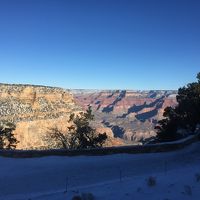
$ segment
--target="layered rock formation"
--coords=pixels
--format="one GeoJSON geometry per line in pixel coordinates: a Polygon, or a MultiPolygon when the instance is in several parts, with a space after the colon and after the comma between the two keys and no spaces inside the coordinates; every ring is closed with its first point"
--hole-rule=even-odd
{"type": "Polygon", "coordinates": [[[88,105],[91,105],[95,114],[96,122],[98,125],[102,123],[104,127],[111,129],[115,138],[121,138],[126,143],[131,141],[134,142],[141,142],[155,135],[154,127],[158,120],[162,119],[164,110],[168,106],[176,106],[176,91],[145,91],[117,90],[113,91],[85,90],[72,90],[77,103],[85,109],[86,109],[88,105]]]}
{"type": "Polygon", "coordinates": [[[44,137],[48,133],[51,128],[57,127],[63,131],[67,130],[67,122],[71,113],[77,113],[83,110],[87,109],[88,105],[91,105],[95,116],[95,120],[91,125],[97,128],[98,132],[102,133],[106,132],[109,138],[106,144],[108,146],[113,146],[137,143],[141,142],[155,135],[154,127],[157,121],[162,118],[164,108],[168,106],[176,106],[176,91],[144,91],[112,90],[108,91],[94,90],[65,90],[60,88],[28,85],[16,85],[0,84],[0,121],[6,120],[16,124],[16,129],[14,133],[19,142],[17,146],[18,149],[44,149],[48,144],[45,142],[44,137]]]}
{"type": "Polygon", "coordinates": [[[45,148],[46,144],[43,138],[48,132],[50,128],[57,126],[61,129],[66,129],[67,123],[70,113],[78,112],[82,109],[74,103],[74,99],[69,90],[65,90],[60,88],[26,85],[12,85],[0,84],[0,121],[4,120],[12,122],[16,124],[15,136],[19,142],[17,146],[18,149],[38,149],[45,148]]]}

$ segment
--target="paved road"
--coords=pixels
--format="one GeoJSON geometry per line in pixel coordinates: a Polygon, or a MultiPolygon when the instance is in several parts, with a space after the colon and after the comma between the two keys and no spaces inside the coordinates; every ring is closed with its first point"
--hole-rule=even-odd
{"type": "Polygon", "coordinates": [[[159,172],[164,173],[175,168],[181,168],[192,163],[200,163],[200,143],[196,143],[182,150],[176,152],[148,154],[139,154],[135,155],[121,154],[117,155],[86,157],[87,156],[69,157],[57,157],[35,158],[22,159],[6,158],[0,158],[0,200],[11,199],[16,200],[16,196],[20,196],[22,200],[23,195],[27,196],[30,194],[45,193],[64,190],[66,183],[66,178],[68,178],[68,188],[77,188],[82,186],[104,182],[119,179],[121,170],[122,178],[138,176],[146,174],[151,175],[155,172],[159,172]]]}

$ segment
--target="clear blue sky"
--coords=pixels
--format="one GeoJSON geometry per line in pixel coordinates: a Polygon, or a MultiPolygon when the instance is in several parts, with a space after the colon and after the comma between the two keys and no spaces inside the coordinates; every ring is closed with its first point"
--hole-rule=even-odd
{"type": "Polygon", "coordinates": [[[187,83],[194,81],[197,73],[200,69],[200,0],[0,0],[0,82],[13,83],[20,83],[41,84],[68,88],[127,89],[177,89],[187,83]]]}

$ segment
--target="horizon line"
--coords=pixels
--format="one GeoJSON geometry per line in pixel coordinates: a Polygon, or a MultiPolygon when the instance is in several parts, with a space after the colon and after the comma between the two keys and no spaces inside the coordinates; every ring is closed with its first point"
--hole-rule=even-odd
{"type": "Polygon", "coordinates": [[[101,89],[95,88],[69,88],[61,86],[55,86],[43,84],[39,84],[25,83],[10,83],[0,82],[0,85],[21,86],[26,86],[41,87],[58,88],[68,90],[77,90],[78,92],[78,90],[82,91],[80,90],[91,91],[118,91],[116,90],[123,91],[178,91],[178,89],[138,89],[122,88],[106,88],[108,89],[102,88],[101,89]]]}

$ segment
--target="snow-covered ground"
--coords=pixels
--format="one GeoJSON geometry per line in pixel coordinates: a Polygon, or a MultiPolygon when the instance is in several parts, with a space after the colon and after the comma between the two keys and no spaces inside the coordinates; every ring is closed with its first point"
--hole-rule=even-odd
{"type": "Polygon", "coordinates": [[[50,157],[22,159],[6,158],[0,157],[0,200],[71,200],[72,196],[84,193],[92,193],[96,200],[130,200],[137,199],[170,200],[174,199],[181,200],[193,199],[200,200],[200,143],[196,143],[176,152],[148,154],[123,154],[104,156],[97,156],[57,157],[50,157]],[[150,186],[146,183],[150,176],[155,177],[156,182],[154,186],[150,186]]]}

